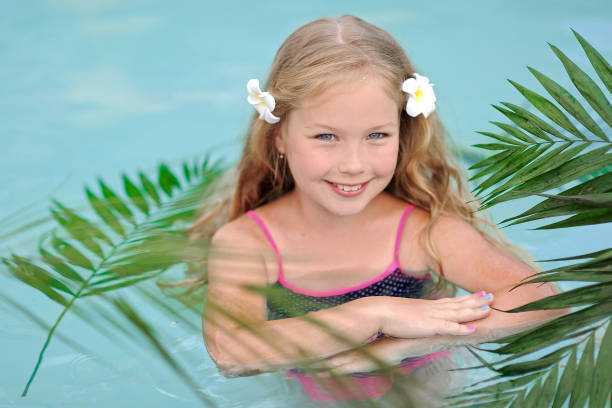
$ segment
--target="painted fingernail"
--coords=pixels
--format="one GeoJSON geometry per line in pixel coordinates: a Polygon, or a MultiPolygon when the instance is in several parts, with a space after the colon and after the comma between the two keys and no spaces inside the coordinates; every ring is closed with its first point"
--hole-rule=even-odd
{"type": "Polygon", "coordinates": [[[476,328],[472,325],[467,325],[467,327],[469,330],[473,330],[476,328]]]}
{"type": "Polygon", "coordinates": [[[485,305],[480,308],[483,310],[489,309],[489,306],[487,305],[485,305]]]}
{"type": "Polygon", "coordinates": [[[491,299],[491,294],[489,294],[491,293],[487,294],[484,298],[488,300],[489,299],[491,299]]]}
{"type": "Polygon", "coordinates": [[[485,292],[483,291],[481,291],[476,294],[480,297],[484,296],[485,292]]]}

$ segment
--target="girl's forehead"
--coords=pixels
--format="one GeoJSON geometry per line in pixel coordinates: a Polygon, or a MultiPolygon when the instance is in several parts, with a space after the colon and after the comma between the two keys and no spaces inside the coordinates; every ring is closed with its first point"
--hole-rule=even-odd
{"type": "Polygon", "coordinates": [[[303,98],[297,109],[309,111],[318,110],[323,110],[327,107],[340,104],[346,107],[357,104],[366,105],[374,105],[381,102],[387,105],[391,104],[396,105],[396,100],[390,96],[386,88],[378,81],[359,81],[357,82],[351,82],[335,84],[315,94],[303,98]]]}
{"type": "Polygon", "coordinates": [[[338,84],[318,94],[308,98],[304,98],[303,104],[289,113],[286,125],[290,127],[308,129],[327,129],[337,132],[361,132],[365,129],[379,128],[383,126],[388,127],[399,127],[399,117],[397,101],[391,98],[386,90],[380,84],[370,81],[363,81],[358,83],[338,84]]]}
{"type": "Polygon", "coordinates": [[[396,99],[400,89],[395,90],[388,82],[376,74],[364,72],[349,72],[343,75],[337,75],[321,82],[316,86],[298,102],[298,108],[305,107],[315,104],[320,104],[321,102],[333,99],[343,95],[360,92],[364,88],[380,90],[387,93],[391,99],[396,99]]]}

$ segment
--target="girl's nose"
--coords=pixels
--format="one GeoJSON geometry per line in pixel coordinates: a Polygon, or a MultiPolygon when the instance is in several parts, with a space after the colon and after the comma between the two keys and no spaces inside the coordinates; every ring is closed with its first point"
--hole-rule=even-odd
{"type": "Polygon", "coordinates": [[[359,146],[346,146],[346,148],[341,150],[339,159],[339,163],[338,168],[341,173],[348,174],[358,174],[362,173],[365,169],[365,159],[361,150],[359,146]]]}

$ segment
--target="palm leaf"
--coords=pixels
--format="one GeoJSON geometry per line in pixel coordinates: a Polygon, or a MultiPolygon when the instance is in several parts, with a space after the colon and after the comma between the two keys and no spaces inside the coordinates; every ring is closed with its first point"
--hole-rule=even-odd
{"type": "Polygon", "coordinates": [[[612,106],[601,90],[593,80],[561,51],[556,46],[549,44],[551,48],[563,64],[570,78],[580,93],[606,123],[612,127],[612,106]]]}
{"type": "Polygon", "coordinates": [[[596,72],[610,93],[612,93],[612,68],[608,62],[602,57],[600,53],[585,40],[580,34],[573,30],[572,30],[585,52],[596,72]]]}
{"type": "Polygon", "coordinates": [[[552,142],[552,140],[541,127],[534,123],[527,114],[532,115],[516,105],[512,105],[514,110],[505,109],[501,107],[496,105],[492,105],[493,107],[509,119],[516,125],[520,128],[545,141],[552,142]]]}
{"type": "MultiPolygon", "coordinates": [[[[497,150],[500,159],[477,163],[471,167],[480,169],[471,179],[485,178],[474,191],[481,196],[484,209],[501,202],[523,197],[535,193],[543,193],[553,188],[561,187],[575,180],[580,180],[603,170],[604,175],[609,173],[612,165],[612,155],[607,153],[611,146],[609,137],[574,95],[546,75],[529,66],[530,71],[560,106],[538,93],[510,80],[515,87],[545,118],[540,117],[514,104],[501,103],[510,109],[493,106],[513,123],[491,122],[505,133],[477,132],[503,143],[478,144],[474,146],[497,150]],[[588,138],[570,118],[591,132],[596,138],[588,138]],[[505,183],[498,184],[508,178],[505,183]]],[[[580,93],[605,123],[611,123],[612,108],[602,92],[592,79],[557,48],[550,46],[562,62],[569,77],[580,93]]],[[[581,36],[580,41],[599,75],[607,82],[609,65],[581,36]]],[[[594,214],[587,214],[577,219],[590,217],[594,214]]],[[[569,225],[574,225],[575,218],[569,225]]]]}
{"type": "MultiPolygon", "coordinates": [[[[561,215],[571,214],[584,209],[585,205],[573,205],[563,198],[566,196],[583,197],[588,197],[592,200],[597,200],[597,197],[607,197],[608,192],[612,191],[612,172],[599,176],[575,186],[555,195],[549,195],[539,194],[549,198],[537,204],[528,210],[518,215],[506,219],[501,222],[504,223],[515,220],[511,225],[522,223],[533,220],[561,215]]],[[[592,206],[586,206],[588,210],[592,206]]]]}
{"type": "Polygon", "coordinates": [[[595,407],[604,406],[607,399],[609,399],[611,390],[608,386],[612,381],[612,372],[610,368],[612,365],[612,324],[609,324],[605,334],[602,339],[593,376],[595,378],[600,379],[600,381],[593,382],[590,392],[590,406],[595,407]]]}
{"type": "MultiPolygon", "coordinates": [[[[501,104],[512,109],[513,112],[522,117],[525,123],[530,123],[529,127],[530,126],[537,128],[546,133],[544,135],[547,133],[559,139],[566,140],[570,140],[570,138],[540,117],[517,105],[507,102],[501,102],[501,104]]],[[[545,139],[548,141],[554,141],[548,135],[545,139]]]]}
{"type": "Polygon", "coordinates": [[[556,200],[565,201],[571,203],[575,203],[584,204],[593,207],[597,207],[612,208],[612,193],[603,193],[601,194],[593,194],[571,195],[559,195],[541,194],[537,194],[540,196],[552,198],[556,200]]]}
{"type": "Polygon", "coordinates": [[[577,99],[560,85],[556,82],[534,68],[528,67],[529,71],[531,72],[554,99],[568,112],[584,126],[594,134],[605,141],[609,140],[603,131],[591,117],[577,99]]]}
{"type": "Polygon", "coordinates": [[[175,359],[160,340],[162,336],[154,330],[148,322],[123,298],[118,297],[112,301],[115,309],[119,311],[130,321],[137,331],[138,334],[145,338],[150,345],[151,345],[158,355],[190,388],[204,406],[217,407],[211,397],[201,390],[197,383],[187,372],[180,362],[175,359]]]}
{"type": "Polygon", "coordinates": [[[567,116],[556,105],[546,98],[539,94],[511,80],[508,81],[537,109],[556,124],[580,139],[587,140],[587,138],[581,133],[567,116]]]}
{"type": "MultiPolygon", "coordinates": [[[[56,200],[52,201],[50,211],[57,224],[55,229],[40,240],[38,259],[29,259],[15,254],[0,259],[12,276],[35,289],[63,307],[62,311],[48,332],[46,340],[39,353],[38,360],[23,392],[25,396],[37,373],[47,348],[63,318],[80,299],[110,294],[158,276],[174,266],[202,256],[202,244],[189,242],[176,223],[190,223],[202,198],[224,171],[220,163],[210,163],[206,160],[207,166],[189,164],[182,167],[184,179],[182,183],[168,166],[163,164],[158,167],[158,184],[153,184],[144,173],[138,173],[142,186],[138,187],[126,174],[122,175],[123,187],[127,198],[122,197],[102,179],[98,180],[100,191],[97,195],[92,189],[86,188],[85,193],[90,206],[90,212],[79,213],[56,200]],[[90,215],[97,216],[98,220],[91,219],[90,215]]],[[[105,315],[105,319],[123,331],[122,326],[105,315]]],[[[128,310],[124,303],[114,305],[128,310]]],[[[81,318],[87,319],[84,313],[81,318]]]]}
{"type": "MultiPolygon", "coordinates": [[[[563,228],[612,222],[612,158],[609,130],[600,124],[612,125],[612,107],[603,92],[587,74],[555,46],[550,47],[561,62],[569,78],[579,92],[577,96],[535,68],[527,67],[553,100],[510,80],[511,84],[524,96],[537,113],[516,105],[502,102],[503,107],[493,106],[512,123],[491,122],[504,133],[478,132],[493,139],[497,160],[488,159],[471,166],[478,171],[471,179],[482,180],[475,189],[482,201],[482,209],[507,201],[530,196],[546,198],[529,209],[502,222],[511,225],[553,217],[570,216],[536,229],[563,228]],[[588,106],[579,101],[583,97],[588,106]]],[[[513,392],[512,406],[547,406],[560,407],[569,400],[569,406],[583,407],[588,399],[590,407],[604,407],[610,394],[610,370],[602,367],[611,365],[612,267],[612,248],[589,253],[561,258],[554,261],[581,261],[539,272],[515,286],[535,283],[567,281],[592,283],[506,311],[512,313],[536,310],[575,307],[579,309],[533,329],[493,341],[501,346],[494,349],[480,348],[487,352],[505,356],[503,360],[492,363],[485,361],[482,367],[490,367],[499,374],[494,385],[472,384],[475,388],[450,400],[468,402],[468,398],[505,398],[513,392]],[[600,344],[596,341],[598,333],[605,333],[600,344]]],[[[612,70],[609,64],[583,37],[574,32],[594,69],[608,90],[612,90],[612,70]]]]}
{"type": "MultiPolygon", "coordinates": [[[[547,191],[553,188],[560,187],[582,177],[590,174],[604,167],[612,164],[612,154],[605,153],[612,148],[611,144],[606,145],[592,150],[582,155],[575,157],[568,161],[563,163],[558,163],[557,167],[517,185],[514,189],[505,192],[494,197],[489,196],[484,199],[483,209],[499,203],[513,199],[520,198],[533,194],[547,191]]],[[[496,173],[490,177],[494,179],[499,177],[496,173]]]]}

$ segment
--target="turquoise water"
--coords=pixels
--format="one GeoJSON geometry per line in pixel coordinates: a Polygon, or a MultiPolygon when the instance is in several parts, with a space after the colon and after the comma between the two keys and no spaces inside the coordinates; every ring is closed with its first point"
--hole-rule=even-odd
{"type": "MultiPolygon", "coordinates": [[[[28,214],[41,210],[50,194],[75,207],[83,202],[83,186],[101,176],[115,184],[121,171],[153,169],[160,160],[174,163],[201,155],[213,147],[218,157],[236,158],[242,133],[252,108],[245,102],[245,82],[252,77],[263,79],[277,48],[289,33],[307,21],[325,15],[355,14],[387,30],[398,39],[421,72],[435,82],[439,113],[454,139],[464,147],[485,140],[474,131],[494,129],[487,121],[503,119],[489,105],[501,100],[522,104],[522,97],[505,81],[506,77],[539,90],[525,66],[529,65],[567,85],[563,71],[545,41],[555,44],[580,65],[589,65],[569,27],[579,32],[608,58],[612,60],[612,4],[608,1],[591,1],[584,5],[569,1],[544,2],[522,1],[425,2],[357,1],[260,2],[215,3],[192,1],[170,3],[162,1],[84,1],[52,0],[23,3],[4,1],[0,21],[0,193],[0,232],[16,225],[3,218],[33,202],[38,202],[28,214]]],[[[64,321],[59,332],[81,340],[92,353],[79,353],[54,338],[28,398],[19,398],[46,334],[22,316],[0,310],[0,344],[2,367],[0,374],[0,406],[30,407],[107,406],[196,406],[197,400],[182,382],[143,347],[128,345],[119,347],[71,316],[64,321]]],[[[202,386],[222,406],[275,406],[285,406],[278,396],[290,385],[278,381],[277,374],[228,380],[218,375],[204,350],[200,334],[182,328],[176,321],[151,310],[150,318],[172,341],[174,353],[192,362],[202,386]]],[[[610,227],[591,227],[569,231],[531,232],[524,226],[507,229],[507,235],[540,259],[599,250],[610,244],[610,227]]],[[[1,276],[2,290],[26,302],[45,322],[53,323],[60,310],[38,294],[1,276]]],[[[494,219],[500,220],[529,204],[514,203],[493,209],[494,219]]],[[[29,242],[12,242],[10,248],[2,247],[3,254],[29,242]]]]}

